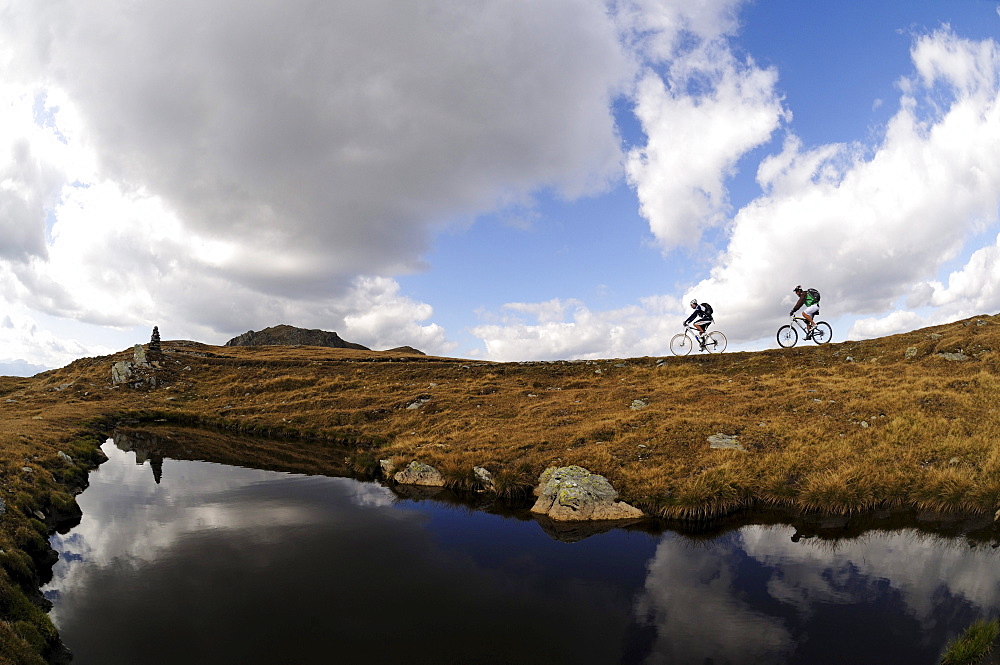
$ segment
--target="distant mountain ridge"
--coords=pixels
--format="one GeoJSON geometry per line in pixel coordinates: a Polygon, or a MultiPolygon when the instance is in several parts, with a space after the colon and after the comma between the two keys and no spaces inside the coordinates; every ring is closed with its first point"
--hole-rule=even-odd
{"type": "Polygon", "coordinates": [[[312,346],[361,350],[372,350],[362,345],[345,341],[335,332],[331,332],[315,329],[305,329],[283,324],[256,331],[251,330],[227,341],[224,346],[257,346],[278,345],[291,346],[295,345],[312,346]]]}

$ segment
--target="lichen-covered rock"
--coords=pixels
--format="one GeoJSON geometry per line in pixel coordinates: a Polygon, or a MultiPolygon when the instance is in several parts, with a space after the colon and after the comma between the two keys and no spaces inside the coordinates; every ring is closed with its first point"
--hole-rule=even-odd
{"type": "Polygon", "coordinates": [[[394,475],[395,483],[404,484],[438,487],[443,487],[445,483],[440,473],[433,467],[427,464],[416,461],[412,461],[405,468],[394,475]]]}
{"type": "Polygon", "coordinates": [[[132,378],[132,363],[128,361],[119,361],[112,364],[112,383],[115,385],[126,383],[132,378]]]}
{"type": "Polygon", "coordinates": [[[496,492],[496,487],[491,473],[487,469],[477,466],[473,468],[474,475],[479,487],[483,491],[496,492]]]}
{"type": "Polygon", "coordinates": [[[744,446],[740,444],[736,435],[729,435],[718,433],[707,437],[711,448],[720,449],[728,449],[745,450],[744,446]]]}
{"type": "Polygon", "coordinates": [[[531,509],[532,513],[545,515],[556,521],[599,520],[624,520],[642,517],[642,511],[626,503],[617,501],[618,494],[603,475],[594,474],[581,466],[573,465],[566,467],[550,467],[541,474],[536,492],[538,499],[531,509]]]}

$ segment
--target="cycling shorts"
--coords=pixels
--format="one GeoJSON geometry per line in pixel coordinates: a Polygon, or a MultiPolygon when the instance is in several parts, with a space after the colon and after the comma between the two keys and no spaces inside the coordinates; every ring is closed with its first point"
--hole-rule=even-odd
{"type": "Polygon", "coordinates": [[[700,326],[705,330],[710,324],[715,321],[712,319],[708,319],[702,318],[694,321],[693,325],[700,326]]]}
{"type": "Polygon", "coordinates": [[[802,309],[802,313],[812,317],[818,314],[820,308],[818,302],[808,306],[802,309]]]}

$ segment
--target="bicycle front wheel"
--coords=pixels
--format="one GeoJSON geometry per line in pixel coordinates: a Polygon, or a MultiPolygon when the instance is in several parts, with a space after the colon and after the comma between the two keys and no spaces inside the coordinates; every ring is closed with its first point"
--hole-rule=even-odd
{"type": "Polygon", "coordinates": [[[679,356],[687,355],[691,352],[693,345],[692,341],[685,333],[679,333],[671,338],[669,346],[672,353],[679,356]]]}
{"type": "Polygon", "coordinates": [[[832,327],[826,322],[817,322],[812,331],[811,339],[818,345],[828,343],[832,338],[832,327]]]}
{"type": "Polygon", "coordinates": [[[794,347],[798,340],[798,334],[795,328],[791,324],[786,324],[778,329],[777,334],[777,340],[779,345],[784,348],[794,347]]]}
{"type": "Polygon", "coordinates": [[[727,345],[727,340],[724,334],[718,331],[714,331],[707,335],[706,344],[706,350],[712,353],[723,353],[727,345]]]}

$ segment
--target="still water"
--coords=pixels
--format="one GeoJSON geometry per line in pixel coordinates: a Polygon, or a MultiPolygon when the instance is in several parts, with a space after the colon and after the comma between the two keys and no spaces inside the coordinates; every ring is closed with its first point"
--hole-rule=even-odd
{"type": "Polygon", "coordinates": [[[108,442],[102,448],[110,459],[91,474],[89,488],[78,497],[84,518],[71,532],[51,538],[60,558],[44,594],[53,602],[52,617],[78,665],[370,663],[517,664],[547,663],[752,664],[936,663],[945,645],[973,621],[1000,613],[1000,556],[994,544],[933,537],[913,530],[875,531],[844,541],[803,537],[789,526],[749,526],[713,537],[690,538],[671,531],[655,534],[617,529],[568,543],[552,538],[531,519],[495,515],[428,500],[404,500],[379,484],[343,478],[300,475],[170,459],[151,463],[108,442]]]}

